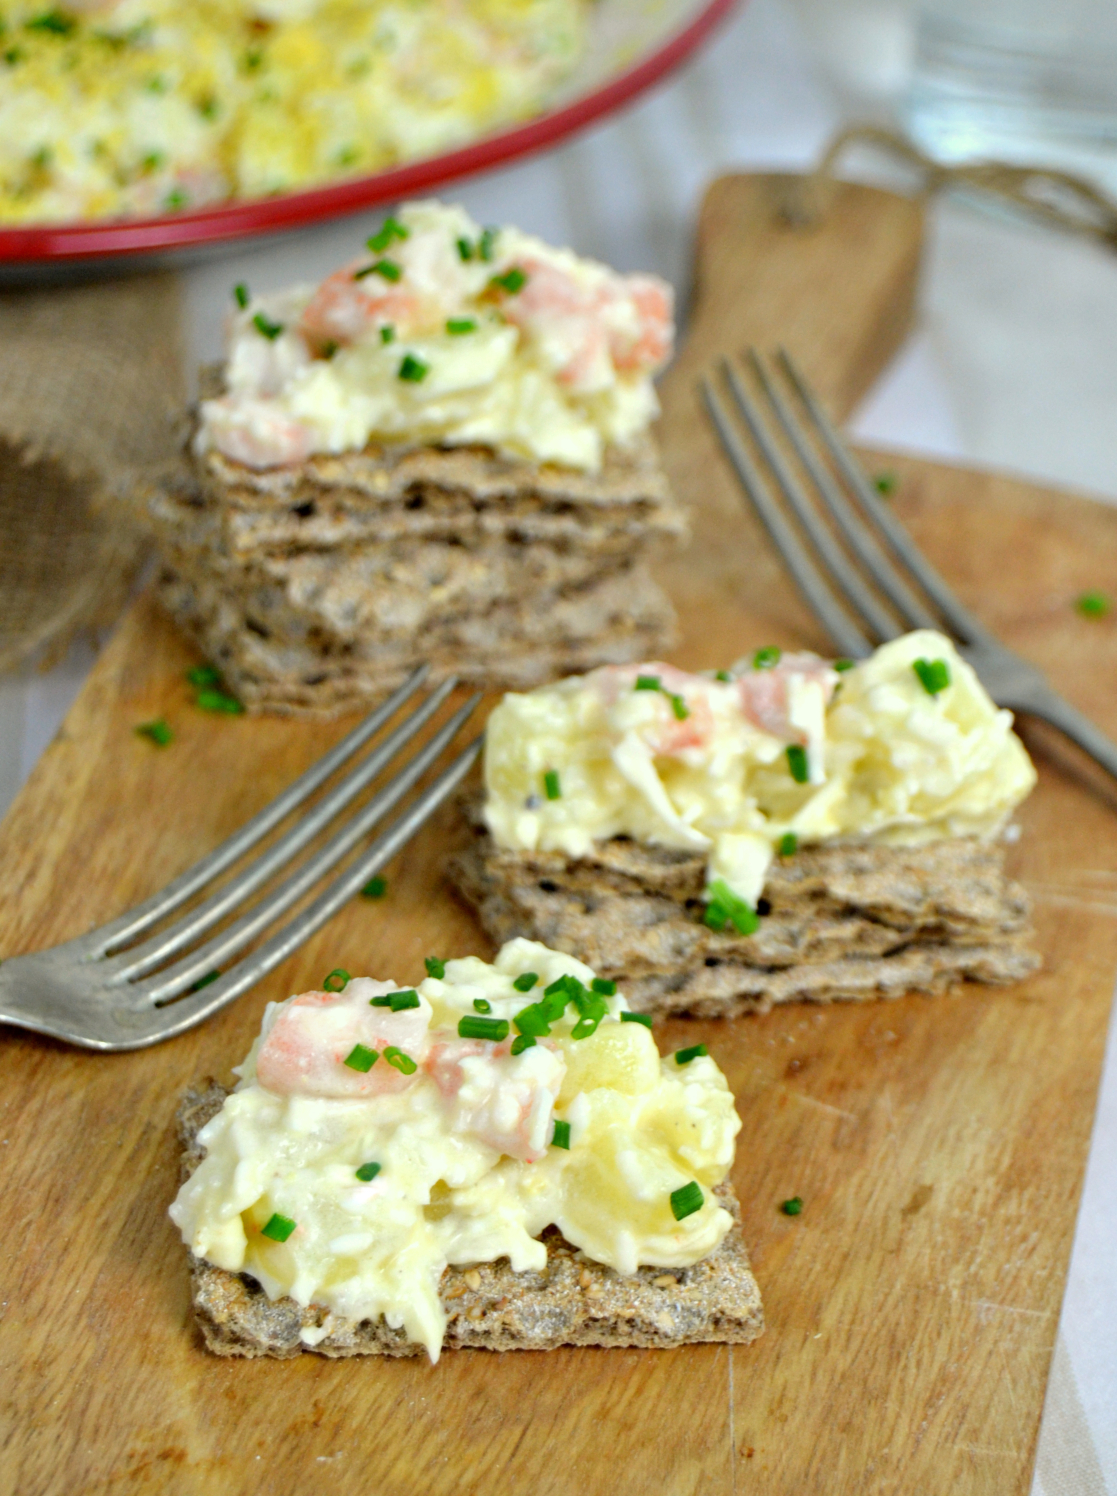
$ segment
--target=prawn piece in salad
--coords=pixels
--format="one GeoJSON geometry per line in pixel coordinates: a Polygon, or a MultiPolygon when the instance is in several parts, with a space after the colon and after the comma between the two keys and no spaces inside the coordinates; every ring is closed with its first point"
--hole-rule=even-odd
{"type": "Polygon", "coordinates": [[[511,1055],[511,1038],[499,1043],[484,1040],[449,1039],[433,1043],[426,1066],[452,1112],[452,1130],[473,1134],[497,1152],[530,1163],[545,1157],[550,1141],[553,1109],[567,1066],[556,1043],[543,1039],[517,1056],[511,1055]]]}

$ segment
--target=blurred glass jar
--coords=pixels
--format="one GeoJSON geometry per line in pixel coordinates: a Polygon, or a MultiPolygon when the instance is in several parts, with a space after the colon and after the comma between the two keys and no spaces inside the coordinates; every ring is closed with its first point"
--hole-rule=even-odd
{"type": "Polygon", "coordinates": [[[1112,189],[1117,188],[1117,0],[920,0],[916,14],[913,67],[905,111],[907,127],[917,144],[944,163],[983,158],[1058,167],[1091,175],[1112,189]]]}

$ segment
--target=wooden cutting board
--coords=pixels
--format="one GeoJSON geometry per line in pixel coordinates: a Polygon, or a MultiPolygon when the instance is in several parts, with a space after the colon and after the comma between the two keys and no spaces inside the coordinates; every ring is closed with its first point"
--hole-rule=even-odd
{"type": "MultiPolygon", "coordinates": [[[[703,1039],[727,1071],[744,1121],[734,1173],[769,1327],[756,1345],[657,1352],[452,1353],[433,1369],[424,1362],[223,1362],[203,1352],[191,1322],[183,1251],[165,1214],[178,1180],[171,1116],[183,1087],[242,1058],[266,1001],[315,984],[333,966],[414,982],[424,954],[488,953],[485,937],[439,882],[439,859],[461,833],[450,810],[399,859],[382,902],[358,902],[260,988],[195,1033],[145,1053],[97,1057],[8,1029],[1,1037],[5,1081],[0,1098],[0,1238],[2,1242],[0,1490],[18,1492],[300,1493],[312,1489],[384,1493],[763,1493],[768,1496],[1025,1492],[1080,1193],[1117,952],[1117,794],[1052,735],[1024,729],[1042,776],[1011,860],[1033,894],[1046,970],[1026,985],[859,1006],[791,1007],[754,1020],[662,1024],[661,1049],[703,1039]],[[793,1193],[806,1203],[795,1220],[776,1208],[793,1193]]],[[[777,215],[780,180],[738,177],[714,185],[699,224],[697,320],[665,388],[664,442],[675,485],[697,510],[694,547],[663,571],[683,614],[679,664],[716,666],[761,643],[824,646],[744,507],[693,398],[694,375],[713,356],[749,341],[786,341],[837,412],[846,413],[891,356],[911,315],[921,227],[913,205],[868,189],[844,188],[824,226],[792,232],[777,215]]],[[[145,895],[229,833],[347,727],[209,717],[192,709],[183,676],[192,654],[142,597],[121,626],[0,833],[0,953],[13,954],[72,936],[145,895]],[[162,752],[134,735],[134,725],[165,714],[177,739],[162,752]]],[[[1117,625],[1080,619],[1072,599],[1117,575],[1117,512],[1007,479],[874,455],[900,477],[896,507],[969,604],[1116,735],[1117,625]]]]}

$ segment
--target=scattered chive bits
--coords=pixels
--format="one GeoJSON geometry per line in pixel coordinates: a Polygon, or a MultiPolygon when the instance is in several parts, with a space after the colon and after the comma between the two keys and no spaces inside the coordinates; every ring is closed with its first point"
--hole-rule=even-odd
{"type": "Polygon", "coordinates": [[[234,286],[233,291],[234,299],[237,305],[241,310],[246,309],[250,301],[250,294],[246,284],[239,283],[234,286]]]}
{"type": "Polygon", "coordinates": [[[913,661],[913,670],[928,695],[935,696],[951,685],[950,667],[944,659],[928,660],[923,657],[913,661]]]}
{"type": "Polygon", "coordinates": [[[351,979],[351,975],[345,969],[336,968],[327,975],[323,982],[323,990],[328,992],[339,993],[343,991],[351,979]]]}
{"type": "Polygon", "coordinates": [[[474,247],[468,239],[464,237],[460,237],[456,239],[456,245],[459,257],[462,262],[468,262],[472,260],[474,256],[474,247]]]}
{"type": "Polygon", "coordinates": [[[379,1174],[381,1167],[379,1162],[370,1161],[363,1164],[355,1170],[355,1175],[358,1180],[365,1183],[371,1182],[379,1174]]]}
{"type": "Polygon", "coordinates": [[[424,959],[424,964],[428,977],[436,979],[441,979],[445,977],[446,963],[440,959],[432,957],[428,957],[424,959]]]}
{"type": "Polygon", "coordinates": [[[752,663],[754,670],[769,669],[778,664],[782,656],[781,648],[774,646],[766,646],[756,651],[753,657],[752,663]]]}
{"type": "Polygon", "coordinates": [[[1092,619],[1098,619],[1107,616],[1112,608],[1112,602],[1106,594],[1097,590],[1082,593],[1076,600],[1075,607],[1082,616],[1092,619]]]}
{"type": "Polygon", "coordinates": [[[474,1017],[466,1014],[458,1022],[458,1033],[460,1037],[501,1042],[508,1036],[510,1029],[508,1020],[486,1017],[474,1017]]]}
{"type": "Polygon", "coordinates": [[[397,283],[401,278],[403,272],[401,266],[396,262],[388,258],[382,258],[367,267],[363,267],[360,271],[356,272],[354,278],[358,279],[371,274],[375,274],[392,283],[397,283]]]}
{"type": "Polygon", "coordinates": [[[511,1042],[510,1051],[513,1056],[517,1056],[526,1050],[536,1045],[537,1041],[535,1037],[530,1035],[520,1034],[511,1042]]]}
{"type": "Polygon", "coordinates": [[[395,327],[390,324],[386,324],[380,327],[380,339],[382,344],[387,345],[392,343],[395,338],[395,327]]]}
{"type": "Polygon", "coordinates": [[[795,1216],[801,1213],[803,1208],[803,1202],[800,1197],[796,1196],[783,1201],[780,1206],[781,1212],[788,1216],[795,1216]]]}
{"type": "Polygon", "coordinates": [[[221,971],[215,970],[208,973],[193,983],[189,990],[193,993],[199,992],[209,985],[218,980],[221,975],[221,971]]]}
{"type": "Polygon", "coordinates": [[[659,691],[661,688],[661,680],[659,676],[645,675],[638,675],[635,680],[634,689],[638,691],[659,691]]]}
{"type": "Polygon", "coordinates": [[[697,1058],[708,1056],[708,1048],[703,1042],[677,1051],[674,1056],[677,1066],[685,1066],[697,1058]]]}
{"type": "Polygon", "coordinates": [[[547,770],[543,777],[546,798],[551,801],[561,799],[561,790],[559,773],[555,770],[547,770]]]}
{"type": "Polygon", "coordinates": [[[519,992],[526,992],[531,990],[537,983],[539,979],[537,974],[533,972],[525,972],[515,978],[512,984],[515,990],[519,992]]]}
{"type": "Polygon", "coordinates": [[[378,232],[367,240],[367,246],[371,253],[381,254],[390,247],[393,240],[406,241],[409,237],[410,231],[393,217],[389,216],[385,221],[378,232]]]}
{"type": "Polygon", "coordinates": [[[488,1000],[483,998],[478,998],[473,1000],[473,1007],[476,1012],[482,1014],[491,1014],[492,1006],[488,1000]]]}
{"type": "Polygon", "coordinates": [[[555,1120],[553,1126],[552,1146],[566,1150],[570,1149],[571,1143],[570,1139],[571,1125],[568,1121],[555,1120]]]}
{"type": "Polygon", "coordinates": [[[478,242],[477,249],[477,255],[483,262],[490,262],[493,257],[494,246],[499,230],[493,227],[485,227],[478,242]]]}
{"type": "Polygon", "coordinates": [[[406,382],[417,383],[422,381],[429,371],[429,365],[408,352],[404,357],[400,364],[398,371],[398,378],[406,382]]]}
{"type": "Polygon", "coordinates": [[[623,1023],[636,1023],[645,1027],[650,1030],[653,1026],[653,1022],[652,1017],[648,1014],[625,1011],[620,1014],[620,1021],[623,1023]]]}
{"type": "Polygon", "coordinates": [[[271,321],[263,312],[257,312],[252,319],[253,325],[259,333],[269,341],[275,341],[282,335],[285,330],[284,324],[271,321]]]}
{"type": "Polygon", "coordinates": [[[709,898],[704,915],[704,923],[710,928],[720,932],[730,923],[742,935],[753,935],[759,928],[759,917],[754,909],[736,894],[723,879],[716,879],[708,887],[709,898]]]}
{"type": "Polygon", "coordinates": [[[414,1074],[418,1067],[414,1059],[396,1046],[388,1046],[384,1052],[384,1057],[387,1062],[401,1073],[407,1075],[414,1074]]]}
{"type": "Polygon", "coordinates": [[[787,746],[786,755],[789,769],[792,779],[799,784],[807,784],[809,777],[809,769],[806,751],[801,745],[794,744],[787,746]]]}
{"type": "Polygon", "coordinates": [[[887,498],[897,490],[899,479],[893,471],[883,471],[874,476],[873,484],[878,493],[887,498]]]}
{"type": "Polygon", "coordinates": [[[462,336],[476,331],[477,325],[475,320],[469,318],[447,319],[445,326],[447,333],[452,336],[462,336]]]}
{"type": "Polygon", "coordinates": [[[840,673],[845,673],[854,668],[856,662],[852,659],[843,657],[833,661],[833,669],[840,673]]]}
{"type": "Polygon", "coordinates": [[[397,1012],[420,1008],[420,1000],[417,992],[413,989],[405,989],[389,994],[389,1006],[392,1012],[397,1012]]]}
{"type": "Polygon", "coordinates": [[[788,832],[783,835],[779,844],[779,855],[782,857],[791,857],[798,851],[798,840],[797,835],[793,832],[788,832]]]}
{"type": "Polygon", "coordinates": [[[278,1243],[285,1243],[296,1229],[297,1222],[278,1213],[273,1213],[261,1231],[262,1235],[278,1243]]]}
{"type": "Polygon", "coordinates": [[[186,679],[192,685],[198,688],[213,686],[219,686],[221,682],[220,672],[210,664],[202,664],[191,668],[186,673],[186,679]]]}
{"type": "Polygon", "coordinates": [[[680,694],[671,694],[670,699],[674,716],[679,721],[686,720],[690,715],[690,711],[686,704],[684,697],[680,694]]]}
{"type": "Polygon", "coordinates": [[[198,691],[195,697],[195,703],[201,710],[228,715],[238,715],[244,713],[244,707],[239,699],[224,691],[211,688],[206,688],[198,691]]]}
{"type": "Polygon", "coordinates": [[[489,284],[490,289],[508,294],[518,294],[528,282],[528,276],[521,268],[514,266],[502,274],[491,277],[489,284]]]}
{"type": "Polygon", "coordinates": [[[696,1181],[692,1181],[686,1185],[672,1192],[670,1196],[670,1203],[672,1212],[676,1221],[680,1221],[700,1210],[704,1203],[701,1187],[696,1181]]]}
{"type": "Polygon", "coordinates": [[[598,994],[607,997],[615,996],[617,989],[617,985],[615,981],[603,978],[595,977],[591,983],[591,991],[598,994]]]}
{"type": "Polygon", "coordinates": [[[718,670],[715,674],[715,679],[720,682],[725,683],[730,683],[732,678],[729,671],[725,670],[718,670]]]}
{"type": "Polygon", "coordinates": [[[539,1003],[528,1005],[513,1017],[513,1022],[519,1034],[535,1037],[541,1037],[549,1034],[551,1020],[548,1013],[539,1003]]]}
{"type": "Polygon", "coordinates": [[[387,880],[383,877],[378,875],[369,880],[360,890],[361,897],[368,899],[378,899],[383,897],[387,889],[387,880]]]}
{"type": "Polygon", "coordinates": [[[391,1008],[391,994],[384,994],[372,998],[368,1001],[370,1006],[391,1008]]]}
{"type": "Polygon", "coordinates": [[[161,718],[137,726],[134,730],[136,734],[149,740],[158,747],[165,747],[173,741],[173,733],[165,719],[161,718]]]}
{"type": "Polygon", "coordinates": [[[360,1073],[366,1073],[372,1069],[379,1057],[378,1052],[362,1044],[357,1043],[343,1061],[346,1066],[360,1073]]]}

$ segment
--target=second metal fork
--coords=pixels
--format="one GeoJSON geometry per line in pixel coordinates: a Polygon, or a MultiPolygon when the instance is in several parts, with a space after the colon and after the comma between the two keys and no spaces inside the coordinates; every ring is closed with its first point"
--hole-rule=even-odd
{"type": "Polygon", "coordinates": [[[6,959],[0,965],[0,1021],[103,1052],[142,1048],[188,1030],[235,999],[290,955],[357,893],[408,841],[463,778],[478,755],[482,738],[473,740],[317,898],[243,960],[217,971],[306,895],[392,811],[440,757],[481,699],[475,694],[338,830],[280,883],[208,941],[201,939],[288,865],[413,740],[455,689],[453,679],[437,688],[261,855],[171,926],[154,934],[148,933],[230,867],[303,803],[380,731],[419,688],[428,672],[422,666],[384,703],[234,835],[152,897],[108,924],[50,950],[6,959]]]}
{"type": "Polygon", "coordinates": [[[774,371],[755,349],[746,355],[756,394],[736,365],[725,359],[721,371],[733,405],[748,431],[769,477],[767,481],[712,378],[702,379],[703,399],[725,450],[747,494],[804,597],[843,656],[863,658],[878,644],[913,629],[929,628],[950,634],[997,705],[1041,718],[1062,731],[1108,771],[1117,777],[1117,746],[1086,717],[1057,694],[1038,669],[1003,646],[953,594],[861,471],[819,402],[786,352],[779,350],[774,371]],[[798,523],[798,530],[773,492],[773,481],[798,523]]]}

